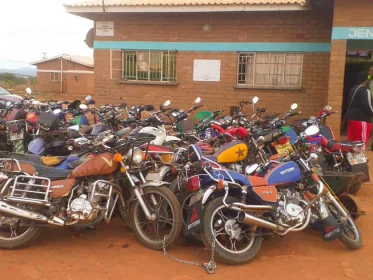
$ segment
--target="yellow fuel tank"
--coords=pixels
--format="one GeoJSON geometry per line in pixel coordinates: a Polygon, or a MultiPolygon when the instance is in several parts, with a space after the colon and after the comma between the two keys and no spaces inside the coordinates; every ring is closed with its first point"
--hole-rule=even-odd
{"type": "Polygon", "coordinates": [[[214,157],[215,155],[218,163],[232,163],[244,160],[247,157],[248,153],[248,147],[245,142],[237,140],[234,140],[215,151],[214,157]]]}

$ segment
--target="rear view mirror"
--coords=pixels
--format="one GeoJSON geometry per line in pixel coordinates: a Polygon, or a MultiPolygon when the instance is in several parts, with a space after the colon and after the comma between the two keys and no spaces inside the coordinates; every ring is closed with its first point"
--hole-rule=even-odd
{"type": "Polygon", "coordinates": [[[256,96],[252,99],[252,103],[255,104],[259,101],[259,98],[256,96]]]}
{"type": "Polygon", "coordinates": [[[81,110],[85,110],[89,107],[88,106],[84,104],[80,104],[79,107],[81,110]]]}
{"type": "Polygon", "coordinates": [[[255,164],[253,164],[249,166],[248,165],[245,169],[245,174],[248,175],[249,175],[256,171],[259,166],[256,162],[255,164]]]}
{"type": "Polygon", "coordinates": [[[296,110],[298,108],[298,104],[297,103],[293,103],[295,104],[292,104],[290,108],[292,109],[290,110],[296,110]]]}
{"type": "Polygon", "coordinates": [[[26,93],[31,95],[32,94],[32,90],[30,88],[26,88],[26,93]]]}
{"type": "Polygon", "coordinates": [[[60,109],[55,109],[54,111],[53,109],[53,114],[56,115],[58,115],[62,113],[62,110],[60,109]]]}
{"type": "Polygon", "coordinates": [[[69,127],[68,126],[68,130],[79,131],[79,125],[74,125],[69,127]]]}
{"type": "Polygon", "coordinates": [[[172,101],[168,100],[163,103],[163,107],[167,107],[172,103],[170,102],[172,101]]]}
{"type": "Polygon", "coordinates": [[[201,102],[201,98],[199,97],[197,97],[193,103],[195,105],[200,103],[201,102]]]}
{"type": "Polygon", "coordinates": [[[309,126],[309,127],[304,130],[306,131],[304,131],[307,136],[311,136],[315,135],[319,133],[319,129],[316,125],[313,125],[309,126]]]}

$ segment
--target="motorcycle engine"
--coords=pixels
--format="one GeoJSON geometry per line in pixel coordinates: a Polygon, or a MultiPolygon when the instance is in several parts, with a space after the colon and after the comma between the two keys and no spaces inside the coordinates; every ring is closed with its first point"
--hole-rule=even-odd
{"type": "Polygon", "coordinates": [[[72,213],[71,218],[74,220],[90,220],[94,218],[95,218],[96,214],[91,204],[87,199],[87,195],[83,194],[79,196],[81,197],[75,199],[71,201],[70,208],[72,213]]]}
{"type": "Polygon", "coordinates": [[[277,210],[277,215],[279,223],[285,226],[294,226],[303,222],[305,218],[305,214],[301,205],[302,199],[298,191],[292,191],[286,188],[281,194],[280,192],[281,198],[278,203],[277,210]]]}

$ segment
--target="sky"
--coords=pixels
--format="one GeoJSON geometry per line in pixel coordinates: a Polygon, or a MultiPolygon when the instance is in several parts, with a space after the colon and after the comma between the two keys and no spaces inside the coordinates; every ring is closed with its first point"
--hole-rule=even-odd
{"type": "Polygon", "coordinates": [[[47,53],[46,57],[52,57],[63,53],[87,56],[92,56],[93,52],[84,42],[87,33],[93,26],[93,21],[89,20],[66,13],[63,3],[69,2],[65,0],[0,0],[0,69],[15,69],[25,67],[30,67],[30,62],[41,60],[43,57],[43,51],[47,53]]]}

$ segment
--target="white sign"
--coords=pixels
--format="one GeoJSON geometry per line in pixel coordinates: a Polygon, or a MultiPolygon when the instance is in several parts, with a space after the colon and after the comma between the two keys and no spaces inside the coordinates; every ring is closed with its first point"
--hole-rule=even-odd
{"type": "Polygon", "coordinates": [[[349,28],[348,38],[352,38],[369,39],[373,39],[373,28],[349,28]]]}
{"type": "Polygon", "coordinates": [[[114,36],[114,22],[96,22],[96,36],[114,36]]]}
{"type": "Polygon", "coordinates": [[[193,81],[207,81],[216,82],[220,81],[220,75],[221,61],[219,60],[194,60],[193,79],[193,81]]]}

